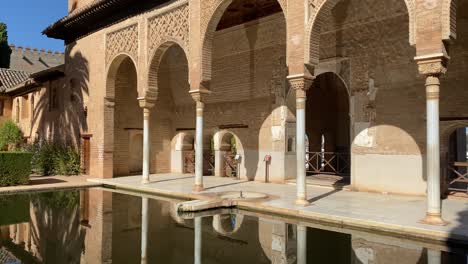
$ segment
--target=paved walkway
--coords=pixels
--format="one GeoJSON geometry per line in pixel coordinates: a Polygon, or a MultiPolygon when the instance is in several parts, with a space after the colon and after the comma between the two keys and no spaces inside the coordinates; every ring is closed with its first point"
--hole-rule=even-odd
{"type": "Polygon", "coordinates": [[[295,206],[295,186],[286,184],[269,184],[257,182],[240,181],[228,178],[212,177],[204,177],[205,191],[201,193],[192,193],[193,177],[189,175],[159,174],[151,176],[150,184],[141,184],[141,176],[136,176],[108,179],[90,179],[91,182],[100,183],[117,188],[169,196],[186,199],[205,199],[220,192],[231,191],[252,191],[266,193],[271,197],[267,200],[261,201],[247,201],[239,202],[239,207],[245,209],[302,218],[359,230],[374,231],[384,234],[415,239],[434,240],[441,242],[451,240],[459,242],[468,243],[468,199],[452,199],[443,201],[443,218],[451,223],[446,226],[431,226],[418,223],[425,215],[426,202],[424,197],[399,196],[337,190],[326,188],[308,186],[308,192],[312,205],[305,207],[295,206]]]}
{"type": "Polygon", "coordinates": [[[78,176],[32,176],[28,185],[15,186],[5,187],[0,187],[0,194],[9,193],[25,192],[40,191],[49,191],[65,189],[79,188],[83,188],[101,186],[101,184],[91,182],[87,181],[88,177],[89,176],[82,175],[78,176]]]}

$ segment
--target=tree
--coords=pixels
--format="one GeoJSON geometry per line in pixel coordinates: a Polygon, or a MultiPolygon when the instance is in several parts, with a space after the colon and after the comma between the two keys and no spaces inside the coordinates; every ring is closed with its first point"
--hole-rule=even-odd
{"type": "Polygon", "coordinates": [[[0,68],[9,68],[10,66],[10,56],[12,52],[11,48],[9,47],[8,42],[7,26],[4,22],[0,22],[0,68]]]}

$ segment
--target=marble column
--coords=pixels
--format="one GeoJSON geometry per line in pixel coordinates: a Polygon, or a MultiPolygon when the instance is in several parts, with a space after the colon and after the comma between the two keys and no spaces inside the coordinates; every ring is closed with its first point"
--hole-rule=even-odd
{"type": "Polygon", "coordinates": [[[202,217],[195,217],[194,222],[194,263],[197,264],[201,264],[202,254],[202,217]]]}
{"type": "Polygon", "coordinates": [[[307,227],[301,225],[297,225],[297,264],[306,264],[307,262],[307,227]]]}
{"type": "Polygon", "coordinates": [[[204,99],[205,95],[209,92],[205,91],[195,90],[197,91],[191,91],[190,93],[196,103],[196,126],[195,149],[195,181],[193,189],[196,193],[204,190],[203,179],[203,147],[204,149],[203,140],[203,136],[204,122],[203,117],[205,104],[204,99]]]}
{"type": "Polygon", "coordinates": [[[310,87],[312,79],[304,77],[302,74],[298,76],[290,76],[288,77],[291,87],[295,90],[296,94],[296,167],[297,165],[296,171],[297,175],[296,179],[297,195],[296,200],[296,204],[305,206],[309,204],[307,197],[306,180],[306,152],[305,145],[306,123],[306,97],[307,89],[310,87]]]}
{"type": "Polygon", "coordinates": [[[142,178],[142,183],[149,183],[150,179],[150,148],[151,144],[149,136],[150,134],[150,118],[151,108],[154,106],[155,98],[148,99],[150,98],[143,97],[138,99],[141,108],[143,108],[143,118],[144,116],[143,125],[143,155],[142,178]]]}
{"type": "Polygon", "coordinates": [[[148,212],[149,204],[149,199],[143,197],[142,200],[142,217],[141,238],[141,262],[142,264],[146,264],[147,262],[147,254],[148,240],[149,214],[149,210],[148,212]]]}
{"type": "Polygon", "coordinates": [[[419,72],[426,77],[426,114],[427,118],[426,131],[427,135],[426,142],[426,158],[427,190],[427,206],[426,217],[422,222],[427,224],[436,225],[446,225],[447,223],[442,219],[441,208],[441,193],[440,162],[439,107],[439,101],[440,77],[446,70],[446,58],[440,55],[434,56],[425,56],[417,57],[416,60],[418,62],[419,72]]]}

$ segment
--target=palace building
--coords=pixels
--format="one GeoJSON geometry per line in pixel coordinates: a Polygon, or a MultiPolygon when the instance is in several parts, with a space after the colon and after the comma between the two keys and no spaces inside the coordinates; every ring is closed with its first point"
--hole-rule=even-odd
{"type": "Polygon", "coordinates": [[[427,222],[441,224],[440,198],[455,184],[466,182],[466,129],[468,120],[468,0],[175,0],[171,1],[155,0],[69,0],[69,14],[43,31],[48,37],[66,40],[64,82],[84,96],[78,109],[87,110],[75,140],[81,142],[89,174],[98,177],[141,175],[144,182],[150,174],[169,173],[195,174],[194,191],[203,190],[203,176],[230,177],[276,183],[296,182],[298,204],[307,204],[306,185],[309,177],[326,178],[336,177],[349,182],[352,190],[428,196],[427,222]]]}

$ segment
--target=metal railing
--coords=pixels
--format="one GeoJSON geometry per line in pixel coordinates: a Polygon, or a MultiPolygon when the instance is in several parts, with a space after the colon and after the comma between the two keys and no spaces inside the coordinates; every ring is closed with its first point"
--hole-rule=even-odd
{"type": "Polygon", "coordinates": [[[238,177],[238,169],[239,165],[238,160],[235,159],[236,155],[237,154],[227,153],[229,154],[225,154],[224,170],[225,176],[228,177],[238,177]]]}
{"type": "Polygon", "coordinates": [[[448,173],[449,177],[448,188],[450,191],[465,192],[468,194],[468,162],[452,162],[448,164],[448,173]]]}
{"type": "Polygon", "coordinates": [[[350,176],[350,153],[330,152],[306,152],[306,172],[314,174],[328,174],[344,176],[350,176]]]}

